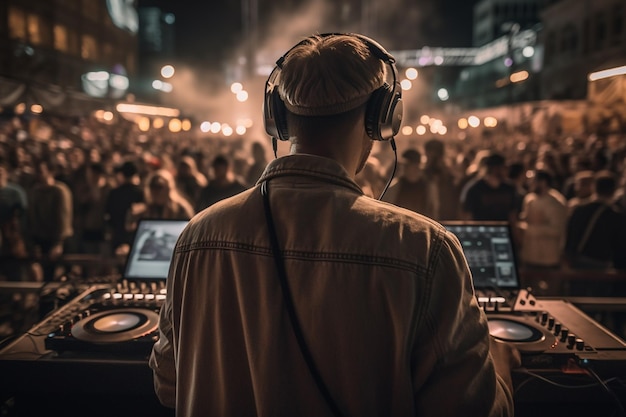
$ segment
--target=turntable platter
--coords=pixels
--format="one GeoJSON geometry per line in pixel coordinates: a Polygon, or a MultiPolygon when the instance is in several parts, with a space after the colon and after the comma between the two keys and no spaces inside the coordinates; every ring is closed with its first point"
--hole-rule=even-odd
{"type": "Polygon", "coordinates": [[[555,335],[543,328],[537,325],[526,316],[502,315],[489,315],[488,320],[489,332],[494,338],[507,342],[512,343],[518,348],[521,353],[539,353],[549,351],[555,348],[559,342],[555,335]]]}
{"type": "Polygon", "coordinates": [[[104,311],[94,314],[79,321],[72,327],[71,333],[78,340],[95,343],[106,343],[127,341],[135,339],[147,334],[153,332],[157,329],[159,317],[157,313],[148,309],[134,308],[127,308],[104,311]]]}

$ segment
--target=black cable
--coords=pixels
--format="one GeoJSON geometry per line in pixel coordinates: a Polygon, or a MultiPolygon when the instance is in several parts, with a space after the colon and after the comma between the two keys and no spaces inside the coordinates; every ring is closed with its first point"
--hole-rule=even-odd
{"type": "Polygon", "coordinates": [[[623,406],[621,401],[612,389],[611,390],[608,386],[591,367],[585,366],[583,369],[598,382],[607,393],[608,393],[615,405],[620,417],[626,417],[626,411],[623,406]]]}
{"type": "Polygon", "coordinates": [[[607,384],[615,381],[621,384],[623,383],[619,377],[613,377],[606,380],[603,380],[591,369],[587,367],[585,369],[587,374],[593,378],[594,382],[589,384],[584,384],[568,385],[560,383],[523,368],[514,369],[512,372],[525,374],[531,377],[516,385],[514,392],[514,397],[518,395],[521,388],[534,378],[538,379],[548,384],[564,389],[572,389],[570,390],[591,388],[601,386],[611,397],[616,407],[616,412],[619,412],[619,417],[626,417],[626,414],[620,400],[614,392],[609,388],[607,384]]]}
{"type": "Polygon", "coordinates": [[[378,199],[378,200],[382,200],[383,197],[387,191],[395,175],[397,167],[397,159],[398,161],[395,139],[392,137],[389,141],[394,153],[394,162],[392,172],[387,182],[378,199]]]}
{"type": "MultiPolygon", "coordinates": [[[[592,388],[598,386],[598,382],[595,382],[587,384],[568,385],[560,383],[538,374],[534,372],[528,370],[524,368],[513,369],[512,371],[517,373],[524,374],[529,376],[540,380],[551,385],[564,389],[579,389],[592,388]]],[[[530,378],[523,381],[517,385],[515,391],[516,395],[520,389],[530,381],[533,380],[530,378]]],[[[619,377],[613,377],[603,382],[619,381],[619,377]]]]}

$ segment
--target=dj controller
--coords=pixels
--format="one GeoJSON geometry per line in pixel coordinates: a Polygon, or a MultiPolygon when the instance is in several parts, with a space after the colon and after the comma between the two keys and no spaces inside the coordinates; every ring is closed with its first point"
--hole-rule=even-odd
{"type": "MultiPolygon", "coordinates": [[[[146,391],[152,391],[150,370],[147,366],[147,358],[158,335],[159,312],[165,298],[165,289],[162,284],[145,282],[137,283],[123,281],[117,284],[93,285],[32,328],[25,337],[18,339],[0,351],[0,371],[7,360],[32,360],[56,366],[73,366],[75,371],[90,366],[98,371],[84,371],[78,379],[88,378],[90,373],[110,372],[125,380],[123,369],[130,369],[139,374],[146,391]]],[[[550,373],[554,376],[592,373],[602,380],[626,377],[626,342],[601,325],[569,302],[556,298],[536,298],[528,291],[521,291],[508,308],[495,308],[484,305],[491,335],[498,339],[514,344],[521,353],[523,368],[532,373],[550,373]]],[[[532,401],[549,391],[542,389],[533,394],[532,401]]],[[[68,386],[81,391],[81,384],[73,381],[68,386]]],[[[115,378],[99,376],[98,383],[115,378]]],[[[549,394],[549,398],[541,400],[548,402],[553,400],[554,394],[549,394]]],[[[29,380],[23,382],[31,389],[29,380]]],[[[533,410],[532,415],[543,415],[533,410]]],[[[519,403],[529,402],[527,397],[519,403]]]]}
{"type": "Polygon", "coordinates": [[[158,337],[159,310],[165,298],[164,282],[145,282],[135,283],[124,280],[113,287],[96,289],[88,292],[70,305],[65,311],[61,310],[48,321],[50,332],[46,335],[45,344],[47,349],[59,352],[73,351],[142,353],[148,355],[158,337]]]}

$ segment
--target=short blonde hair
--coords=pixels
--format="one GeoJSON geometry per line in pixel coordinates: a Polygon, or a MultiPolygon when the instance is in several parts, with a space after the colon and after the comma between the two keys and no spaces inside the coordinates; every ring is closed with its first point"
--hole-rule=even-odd
{"type": "Polygon", "coordinates": [[[373,54],[368,45],[358,37],[345,34],[335,35],[314,35],[293,48],[286,56],[280,74],[279,93],[287,109],[294,114],[304,116],[324,116],[343,113],[361,106],[367,102],[371,93],[384,84],[386,75],[386,68],[384,62],[373,54]]]}

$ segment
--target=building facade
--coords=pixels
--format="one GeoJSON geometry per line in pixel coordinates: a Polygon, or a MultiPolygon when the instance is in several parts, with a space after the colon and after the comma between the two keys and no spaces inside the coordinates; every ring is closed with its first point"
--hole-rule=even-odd
{"type": "Polygon", "coordinates": [[[109,96],[109,92],[114,90],[119,94],[128,88],[128,77],[132,77],[137,69],[137,14],[132,2],[121,0],[5,0],[0,5],[0,83],[3,93],[1,106],[7,107],[16,101],[37,101],[46,108],[64,107],[64,113],[70,110],[65,99],[80,98],[85,82],[94,84],[94,88],[105,91],[103,97],[109,96]],[[89,72],[98,74],[99,80],[84,78],[89,72]],[[104,74],[113,74],[120,77],[103,79],[104,74]]]}
{"type": "Polygon", "coordinates": [[[590,73],[609,68],[626,65],[626,2],[622,0],[562,0],[544,9],[542,13],[543,32],[542,41],[545,46],[545,60],[541,80],[541,93],[545,99],[587,99],[589,83],[588,77],[590,73]]]}

